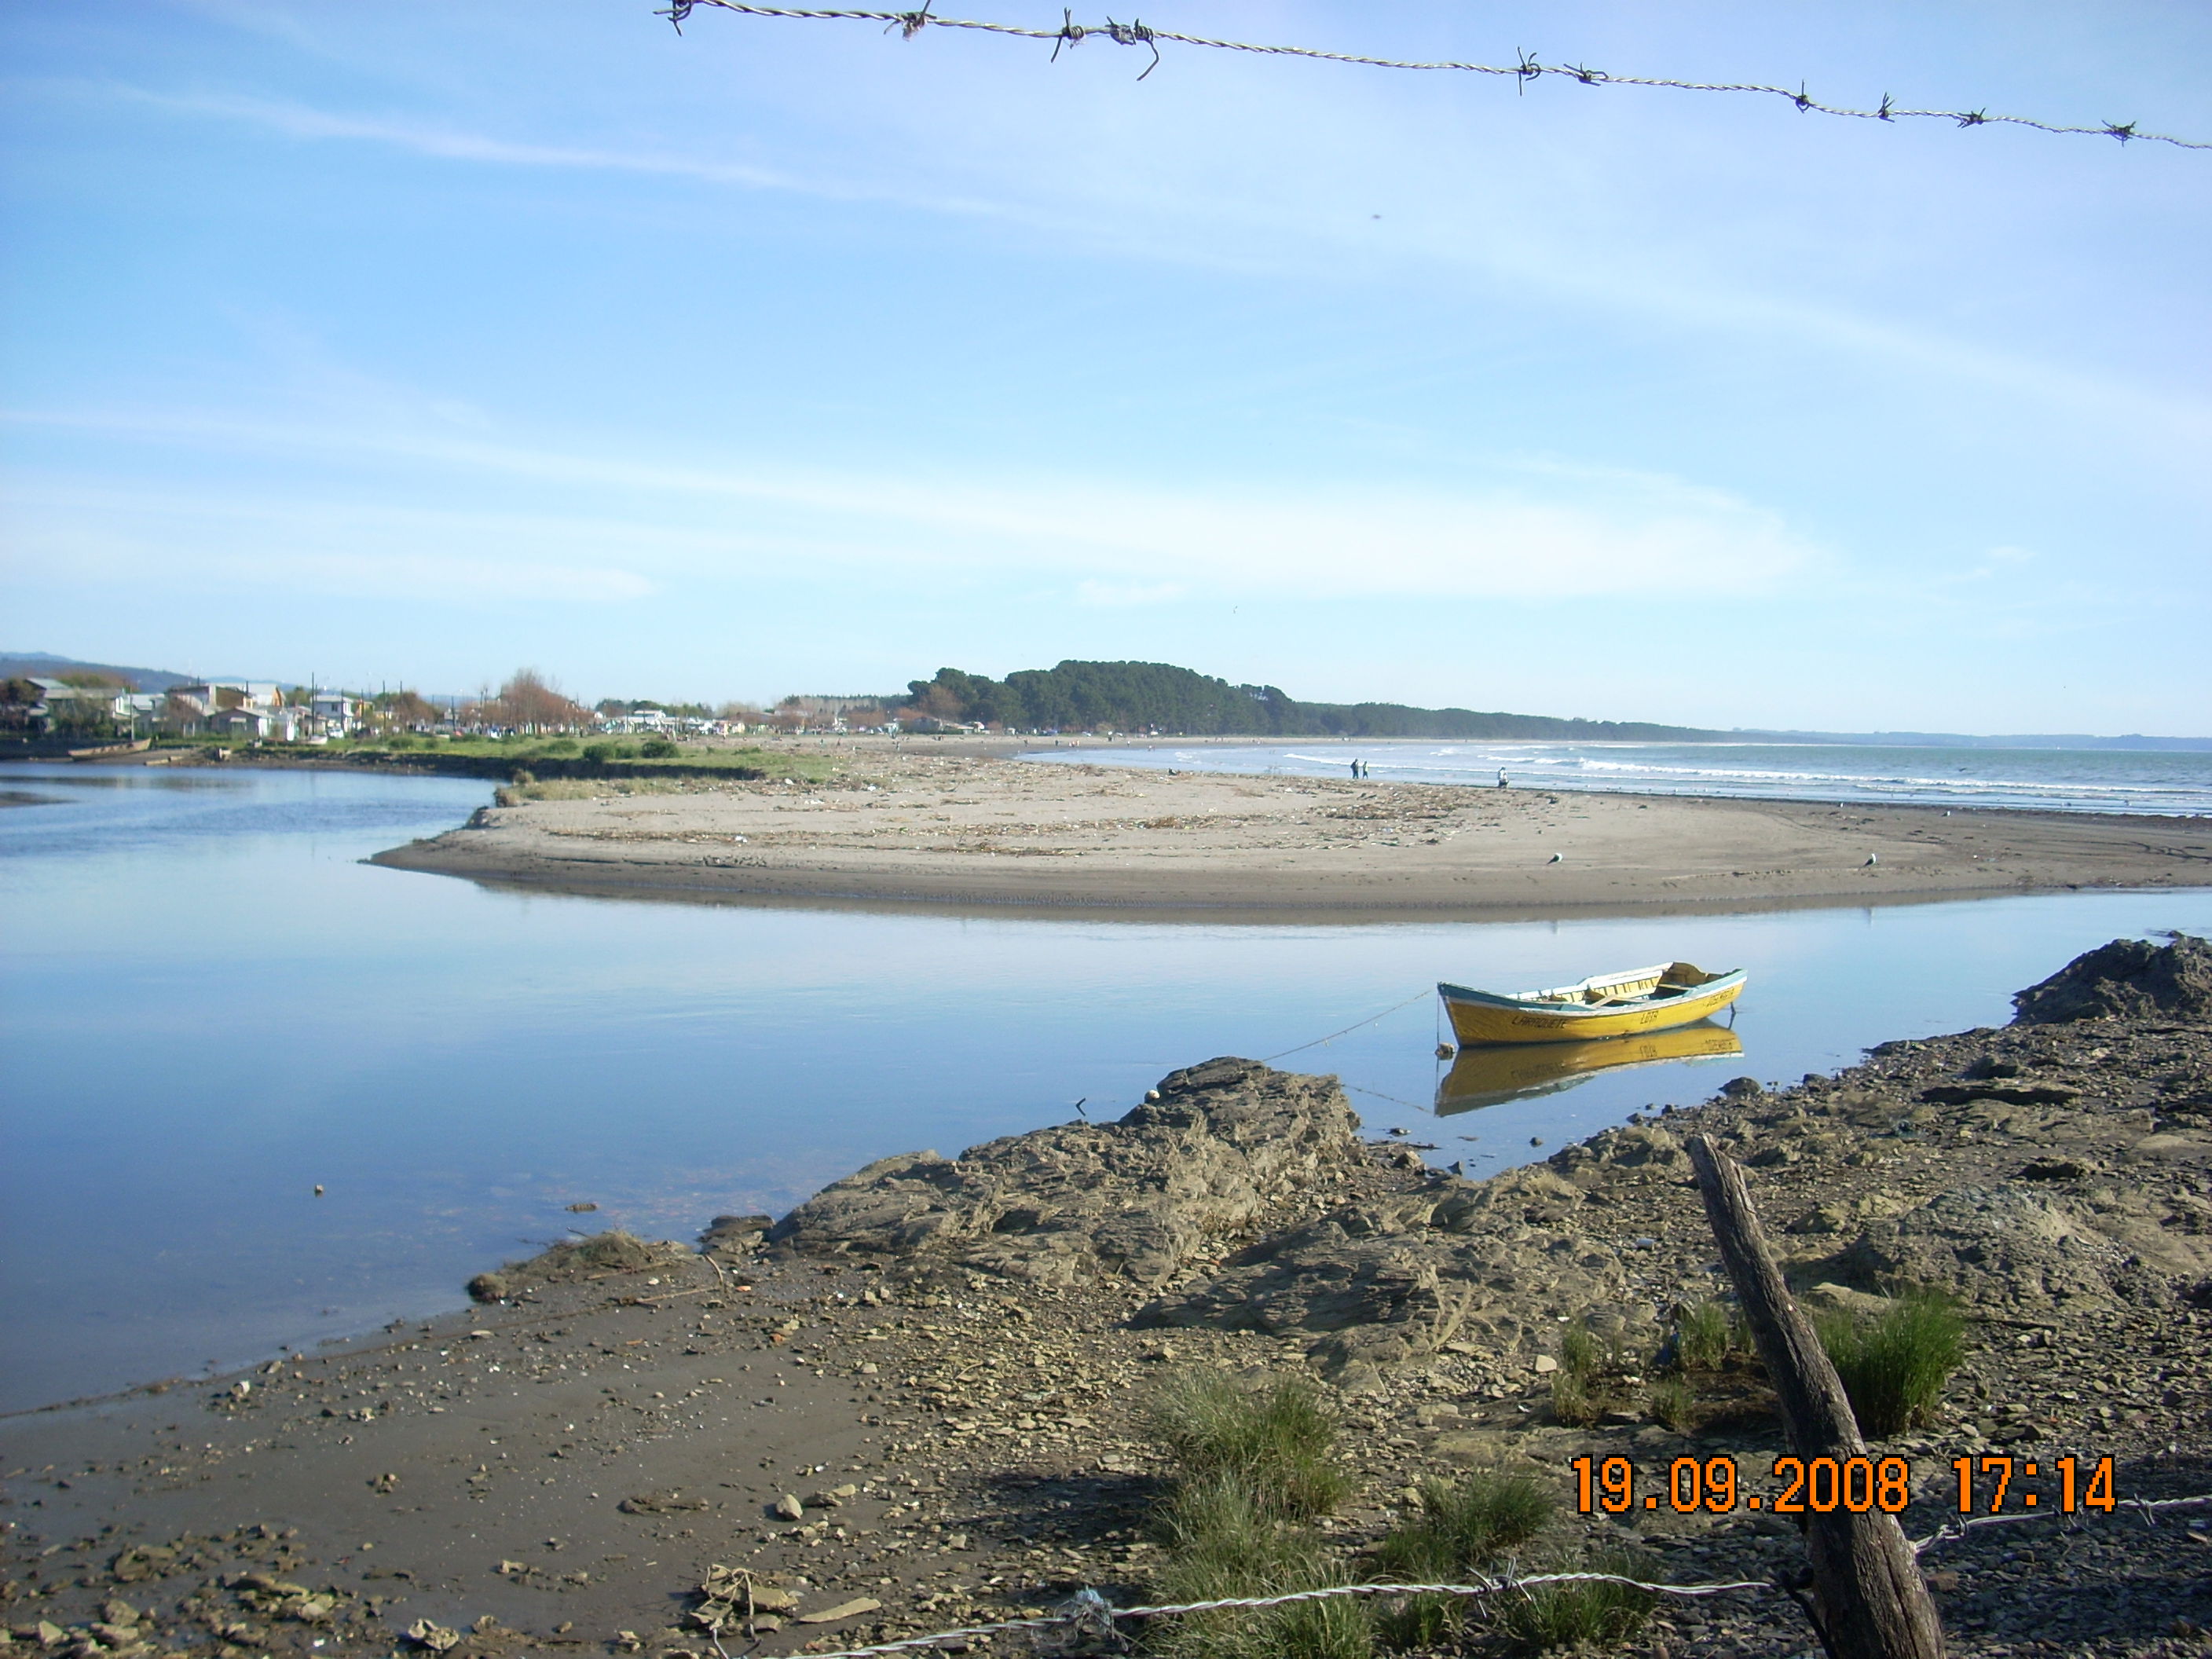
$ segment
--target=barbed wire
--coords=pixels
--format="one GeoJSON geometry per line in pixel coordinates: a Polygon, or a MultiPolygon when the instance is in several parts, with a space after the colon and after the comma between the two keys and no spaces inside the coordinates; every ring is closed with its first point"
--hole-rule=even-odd
{"type": "Polygon", "coordinates": [[[1338,1586],[1271,1595],[1115,1608],[1096,1589],[1081,1589],[1054,1613],[940,1632],[816,1656],[816,1659],[871,1659],[1006,1632],[1075,1628],[1107,1638],[1116,1635],[1116,1621],[1225,1611],[1251,1611],[1316,1601],[1349,1597],[1446,1595],[1477,1598],[1548,1585],[1603,1583],[1688,1600],[1744,1591],[1780,1592],[1784,1588],[1769,1580],[1744,1580],[1680,1585],[1652,1583],[1622,1575],[1593,1571],[1571,1571],[1484,1579],[1475,1584],[1372,1583],[1338,1586]]]}
{"type": "MultiPolygon", "coordinates": [[[[2061,1510],[2039,1510],[2005,1514],[1984,1515],[1947,1524],[1925,1538],[1911,1541],[1911,1547],[1916,1557],[1927,1550],[1965,1536],[1971,1530],[1986,1527],[2052,1519],[2080,1521],[2081,1516],[2061,1510]]],[[[2212,1494],[2163,1499],[2126,1498],[2118,1500],[2116,1509],[2145,1511],[2212,1505],[2212,1494]]],[[[2147,1524],[2156,1524],[2146,1514],[2147,1524]]]]}
{"type": "Polygon", "coordinates": [[[900,11],[799,9],[746,3],[744,0],[674,0],[653,15],[667,16],[678,31],[696,6],[705,5],[745,15],[805,21],[876,21],[910,40],[927,27],[958,29],[1053,43],[1053,58],[1095,37],[1151,50],[1152,60],[1137,78],[1146,78],[1162,63],[1159,43],[1393,70],[1456,72],[1514,79],[1520,88],[1546,76],[1565,77],[1586,87],[1627,86],[1709,93],[1753,94],[1784,99],[1801,112],[1887,122],[1915,119],[1948,120],[1960,127],[2011,125],[2055,135],[2106,137],[2126,143],[2139,141],[2196,150],[2212,150],[2212,143],[2142,131],[2138,121],[2065,125],[1981,110],[1900,108],[1887,92],[1871,110],[1828,104],[1809,96],[1803,82],[1796,90],[1762,83],[1706,82],[1616,74],[1581,64],[1548,64],[1523,51],[1511,64],[1497,65],[1452,60],[1403,60],[1307,47],[1234,41],[1154,27],[1138,21],[1077,25],[1067,10],[1058,28],[1039,28],[995,21],[937,16],[926,3],[921,9],[900,11]]]}
{"type": "MultiPolygon", "coordinates": [[[[1601,1571],[1571,1571],[1483,1578],[1474,1583],[1361,1583],[1267,1595],[1115,1608],[1092,1588],[1079,1590],[1052,1612],[821,1654],[816,1659],[875,1659],[1017,1631],[1072,1631],[1112,1639],[1121,1620],[1182,1616],[1214,1612],[1255,1611],[1304,1602],[1348,1597],[1453,1596],[1474,1599],[1552,1585],[1603,1583],[1658,1595],[1694,1600],[1747,1591],[1792,1595],[1790,1586],[1767,1578],[1672,1584],[1601,1571]]],[[[1910,1545],[1915,1556],[1981,1527],[2045,1519],[2081,1519],[2056,1510],[1975,1517],[1948,1525],[1910,1545]]],[[[2121,1499],[2117,1508],[2143,1512],[2151,1525],[2149,1512],[2212,1504],[2212,1493],[2167,1499],[2121,1499]]],[[[716,1634],[714,1644],[729,1659],[716,1634]]]]}

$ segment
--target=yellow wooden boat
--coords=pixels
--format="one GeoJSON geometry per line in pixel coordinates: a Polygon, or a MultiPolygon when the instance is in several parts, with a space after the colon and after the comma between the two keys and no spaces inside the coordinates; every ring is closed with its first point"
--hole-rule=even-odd
{"type": "Polygon", "coordinates": [[[1743,1045],[1733,1031],[1723,1026],[1702,1023],[1647,1035],[1574,1042],[1476,1045],[1463,1048],[1437,1086],[1434,1109],[1438,1115],[1449,1115],[1558,1091],[1575,1085],[1597,1072],[1691,1060],[1741,1055],[1743,1045]]]}
{"type": "Polygon", "coordinates": [[[1746,969],[1708,973],[1687,963],[1677,962],[1595,976],[1568,987],[1512,994],[1491,993],[1444,982],[1437,987],[1460,1045],[1578,1041],[1666,1030],[1710,1018],[1734,1002],[1745,988],[1746,969]]]}

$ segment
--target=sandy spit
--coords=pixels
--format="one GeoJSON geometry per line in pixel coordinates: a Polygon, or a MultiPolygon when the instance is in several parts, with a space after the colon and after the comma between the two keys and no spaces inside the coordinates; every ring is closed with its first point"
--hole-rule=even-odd
{"type": "Polygon", "coordinates": [[[1208,920],[1368,921],[1445,915],[1506,917],[1881,903],[2027,891],[2212,884],[2212,830],[2203,820],[1628,796],[1384,782],[1191,774],[1019,761],[976,747],[854,738],[791,745],[794,753],[834,756],[837,771],[823,783],[690,781],[665,792],[620,793],[613,785],[553,785],[570,795],[483,809],[467,827],[378,854],[378,864],[543,890],[687,899],[1205,916],[1208,920]]]}

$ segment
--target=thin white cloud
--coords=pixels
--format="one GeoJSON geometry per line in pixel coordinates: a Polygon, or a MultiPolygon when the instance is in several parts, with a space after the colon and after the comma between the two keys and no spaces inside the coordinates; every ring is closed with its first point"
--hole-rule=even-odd
{"type": "Polygon", "coordinates": [[[592,542],[635,544],[650,538],[633,526],[592,526],[495,515],[421,513],[341,501],[270,502],[178,493],[18,484],[4,497],[10,531],[6,563],[15,580],[29,584],[58,570],[87,586],[189,584],[272,596],[349,598],[408,596],[420,602],[460,601],[602,605],[648,599],[662,590],[653,576],[601,556],[592,542]],[[547,556],[547,547],[562,547],[565,556],[547,556]]]}
{"type": "Polygon", "coordinates": [[[1551,489],[1316,485],[1169,489],[1084,477],[966,474],[966,482],[799,465],[668,464],[429,433],[284,427],[198,416],[13,413],[0,417],[18,424],[101,431],[254,454],[312,453],[349,461],[393,460],[430,470],[410,486],[427,500],[447,487],[436,473],[527,480],[563,501],[611,500],[646,509],[647,522],[703,533],[708,545],[688,557],[665,550],[650,562],[726,569],[738,545],[831,556],[841,562],[1035,574],[1052,569],[1106,596],[1177,587],[1323,599],[1384,595],[1556,600],[1598,595],[1748,597],[1799,584],[1824,558],[1775,514],[1711,488],[1641,474],[1586,474],[1551,489]]]}
{"type": "MultiPolygon", "coordinates": [[[[1900,374],[2027,397],[2089,425],[2118,422],[2164,437],[2186,468],[2212,440],[2212,401],[1969,340],[1898,316],[1881,317],[1757,281],[1711,256],[1732,246],[1724,228],[1705,246],[1656,242],[1651,228],[1617,222],[1627,205],[1588,179],[1559,179],[1558,161],[1518,153],[1516,166],[1486,174],[1486,189],[1505,191],[1512,208],[1468,218],[1462,191],[1433,170],[1435,148],[1420,126],[1350,84],[1337,89],[1324,149],[1287,153],[1262,177],[1202,175],[1203,183],[1162,161],[1189,143],[1186,130],[1172,121],[1151,133],[1115,132],[1132,150],[1115,169],[1049,167],[1050,195],[1037,193],[1038,155],[970,110],[964,126],[945,127],[939,106],[884,113],[886,121],[928,119],[933,144],[915,153],[939,178],[965,173],[973,188],[950,191],[921,186],[865,151],[866,182],[675,149],[659,151],[513,140],[417,116],[351,114],[283,98],[155,90],[121,82],[40,82],[180,113],[246,124],[301,140],[371,143],[428,157],[492,166],[659,176],[838,201],[890,203],[934,213],[999,219],[1146,261],[1338,276],[1349,265],[1375,272],[1426,264],[1482,272],[1537,293],[1574,295],[1607,311],[1738,336],[1753,332],[1792,339],[1848,359],[1879,359],[1900,374]],[[1386,252],[1364,216],[1339,210],[1359,157],[1378,152],[1416,160],[1391,168],[1401,193],[1419,186],[1434,206],[1394,216],[1386,252]],[[1565,186],[1591,195],[1591,211],[1562,216],[1536,210],[1538,200],[1565,186]]],[[[1293,146],[1321,143],[1310,125],[1280,136],[1293,146]]],[[[1028,106],[1018,100],[996,119],[1012,124],[1028,106]]]]}
{"type": "Polygon", "coordinates": [[[981,199],[953,195],[912,192],[823,178],[745,162],[673,150],[655,153],[589,146],[539,143],[500,137],[414,116],[354,114],[325,110],[296,100],[232,94],[168,93],[123,83],[79,84],[78,90],[101,94],[182,115],[208,117],[247,125],[300,140],[368,142],[435,159],[525,168],[637,174],[690,180],[716,185],[796,193],[841,202],[893,202],[935,212],[970,216],[1000,216],[1005,210],[981,199]]]}

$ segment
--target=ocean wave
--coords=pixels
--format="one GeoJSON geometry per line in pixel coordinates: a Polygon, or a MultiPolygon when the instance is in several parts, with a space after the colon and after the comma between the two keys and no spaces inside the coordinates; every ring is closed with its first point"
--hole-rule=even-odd
{"type": "Polygon", "coordinates": [[[2175,816],[2212,814],[2212,756],[2185,751],[1942,750],[1812,746],[1791,753],[1773,744],[1699,744],[1692,754],[1676,745],[1428,744],[1380,739],[1320,754],[1302,744],[1045,752],[1032,758],[1098,761],[1208,771],[1342,775],[1356,757],[1370,775],[1401,781],[1487,787],[1499,769],[1521,787],[1577,791],[2098,812],[2175,816]],[[1733,764],[1715,750],[1757,750],[1733,764]],[[1950,769],[1938,775],[1930,761],[1950,769]]]}

